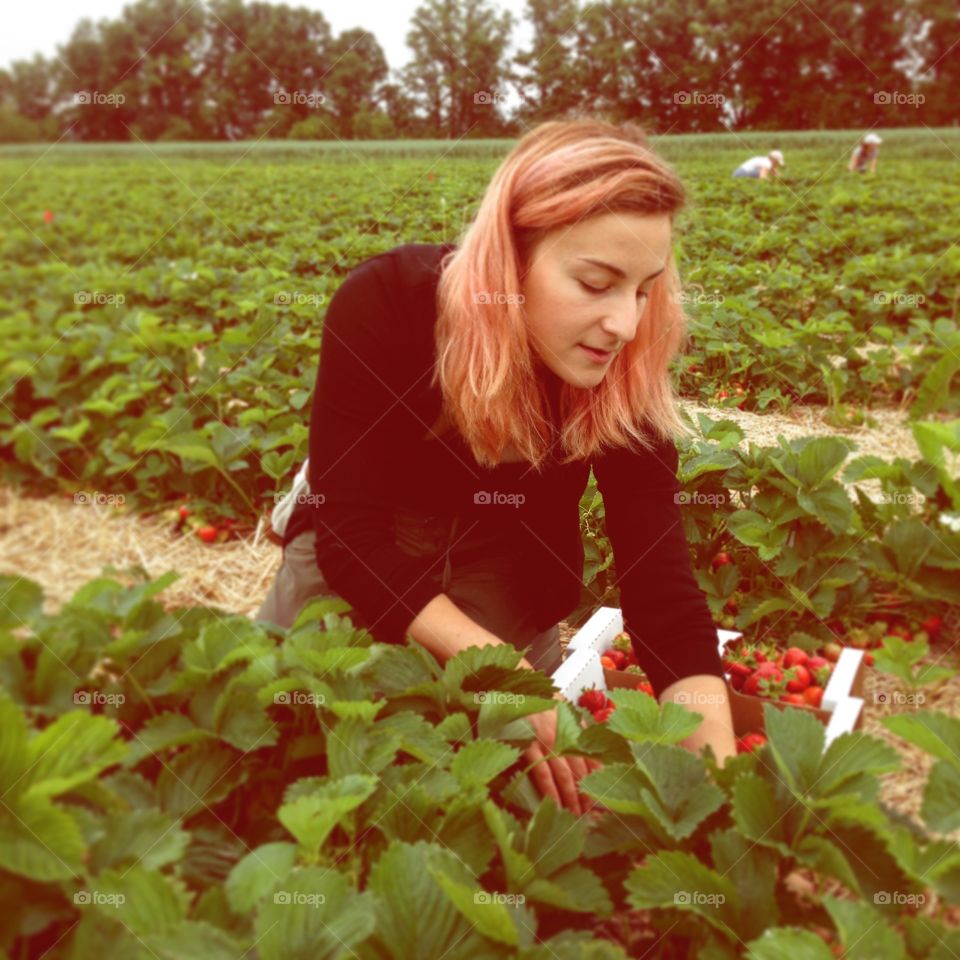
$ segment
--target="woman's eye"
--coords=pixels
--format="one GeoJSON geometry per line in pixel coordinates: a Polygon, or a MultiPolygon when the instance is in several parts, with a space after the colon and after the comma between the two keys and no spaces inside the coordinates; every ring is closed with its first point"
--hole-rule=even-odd
{"type": "Polygon", "coordinates": [[[578,281],[582,287],[588,291],[596,293],[606,292],[610,288],[598,288],[590,285],[582,281],[578,281]]]}

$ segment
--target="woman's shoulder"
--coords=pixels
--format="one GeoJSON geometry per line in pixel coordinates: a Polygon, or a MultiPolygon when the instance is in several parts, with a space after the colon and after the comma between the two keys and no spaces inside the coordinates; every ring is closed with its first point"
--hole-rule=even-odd
{"type": "Polygon", "coordinates": [[[450,243],[417,243],[413,242],[399,245],[368,258],[357,265],[354,270],[358,271],[368,267],[390,267],[394,273],[393,280],[406,287],[415,287],[428,283],[435,283],[438,276],[442,258],[457,245],[450,243]]]}

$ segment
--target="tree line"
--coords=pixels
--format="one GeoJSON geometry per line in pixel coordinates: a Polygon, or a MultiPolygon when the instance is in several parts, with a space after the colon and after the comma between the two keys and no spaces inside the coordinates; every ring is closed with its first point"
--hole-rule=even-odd
{"type": "Polygon", "coordinates": [[[412,16],[406,39],[414,60],[400,70],[391,70],[373,33],[358,27],[335,35],[321,12],[280,4],[234,0],[136,0],[116,20],[82,20],[55,56],[16,61],[0,72],[0,141],[74,141],[447,138],[515,136],[532,123],[583,110],[612,121],[637,120],[653,133],[954,125],[960,116],[960,8],[954,0],[746,0],[617,0],[586,4],[573,0],[528,0],[523,14],[533,31],[529,45],[511,53],[516,17],[488,0],[424,0],[412,16]]]}

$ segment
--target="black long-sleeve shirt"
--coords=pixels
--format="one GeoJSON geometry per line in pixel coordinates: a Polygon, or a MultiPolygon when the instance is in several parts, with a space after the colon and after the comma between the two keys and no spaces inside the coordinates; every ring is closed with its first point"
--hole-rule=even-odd
{"type": "Polygon", "coordinates": [[[524,562],[536,625],[544,630],[572,612],[581,595],[584,557],[578,506],[592,466],[605,506],[606,529],[612,545],[624,619],[642,666],[658,693],[675,680],[696,674],[723,675],[715,628],[703,593],[694,578],[678,505],[677,451],[673,441],[659,440],[653,453],[613,448],[594,458],[560,465],[554,452],[542,474],[525,462],[482,468],[456,429],[441,439],[423,437],[441,412],[441,391],[430,384],[435,356],[436,289],[442,257],[453,245],[405,244],[364,261],[350,272],[331,300],[325,318],[318,374],[311,408],[308,479],[314,499],[296,504],[285,531],[284,544],[314,526],[318,566],[331,589],[350,603],[378,641],[404,642],[409,625],[438,592],[426,571],[432,562],[406,554],[394,543],[393,510],[397,506],[504,527],[524,562]]]}

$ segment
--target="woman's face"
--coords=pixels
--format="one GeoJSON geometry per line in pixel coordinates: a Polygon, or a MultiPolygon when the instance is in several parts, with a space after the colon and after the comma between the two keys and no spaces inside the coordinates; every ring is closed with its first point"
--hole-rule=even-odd
{"type": "Polygon", "coordinates": [[[587,388],[595,387],[603,378],[617,353],[636,336],[651,286],[667,264],[671,247],[671,220],[667,214],[646,215],[632,212],[600,214],[578,223],[551,231],[532,249],[529,268],[521,284],[528,330],[535,348],[544,365],[566,383],[587,388]],[[602,356],[584,348],[606,352],[602,356]]]}

